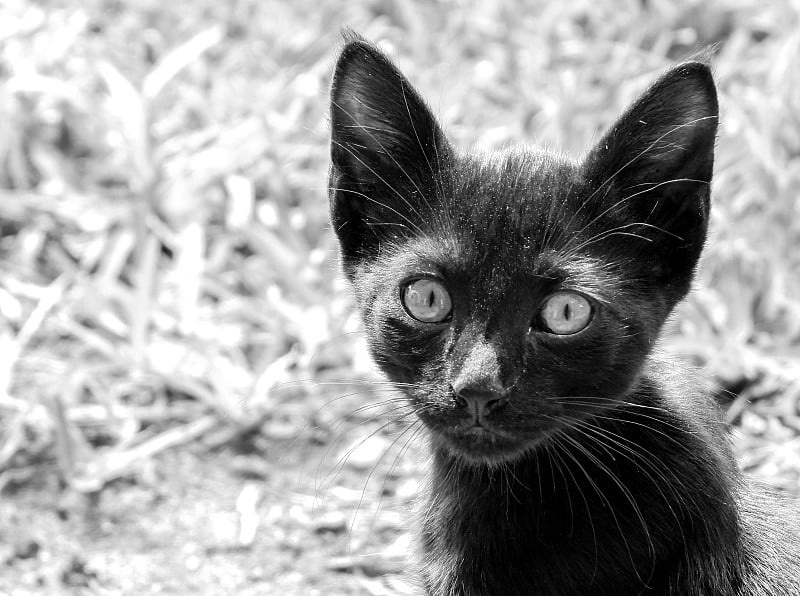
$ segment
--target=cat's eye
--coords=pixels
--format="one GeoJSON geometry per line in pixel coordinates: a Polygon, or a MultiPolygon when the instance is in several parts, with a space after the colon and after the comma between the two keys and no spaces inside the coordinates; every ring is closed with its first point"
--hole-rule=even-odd
{"type": "Polygon", "coordinates": [[[544,331],[558,335],[569,335],[577,333],[585,328],[591,320],[593,313],[592,304],[582,295],[575,292],[562,291],[551,295],[546,301],[539,314],[540,323],[544,331]]]}
{"type": "Polygon", "coordinates": [[[407,283],[401,290],[402,303],[406,311],[410,316],[419,321],[429,323],[441,322],[449,316],[452,306],[450,295],[443,284],[436,280],[428,278],[420,278],[407,283]]]}

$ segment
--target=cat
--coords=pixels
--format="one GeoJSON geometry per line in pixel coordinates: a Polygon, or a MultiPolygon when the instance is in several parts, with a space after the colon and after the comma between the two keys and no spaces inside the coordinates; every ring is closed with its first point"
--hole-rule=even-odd
{"type": "Polygon", "coordinates": [[[716,89],[709,66],[699,61],[680,64],[659,78],[617,121],[580,162],[537,148],[516,148],[487,153],[461,152],[450,144],[430,109],[384,52],[351,33],[336,63],[331,92],[330,210],[344,273],[353,286],[372,357],[386,376],[400,389],[426,431],[431,460],[419,518],[420,578],[430,596],[585,595],[629,595],[800,596],[800,524],[794,507],[740,476],[717,407],[688,369],[668,362],[656,348],[662,324],[689,289],[706,237],[718,116],[716,89]]]}

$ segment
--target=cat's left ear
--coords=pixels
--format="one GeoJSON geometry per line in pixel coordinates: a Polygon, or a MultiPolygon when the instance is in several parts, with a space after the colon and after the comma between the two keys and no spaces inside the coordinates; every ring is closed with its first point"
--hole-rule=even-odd
{"type": "Polygon", "coordinates": [[[649,246],[641,246],[640,254],[649,260],[653,271],[674,278],[690,278],[704,244],[709,216],[710,192],[718,117],[718,105],[715,87],[709,66],[699,62],[689,62],[672,69],[659,79],[612,127],[585,159],[583,170],[596,196],[604,198],[596,208],[614,212],[617,225],[626,226],[625,231],[647,239],[649,246]]]}

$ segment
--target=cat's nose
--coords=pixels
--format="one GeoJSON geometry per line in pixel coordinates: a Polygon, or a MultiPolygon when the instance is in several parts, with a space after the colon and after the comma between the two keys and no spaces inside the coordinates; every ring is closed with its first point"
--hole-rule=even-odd
{"type": "Polygon", "coordinates": [[[467,410],[478,420],[497,408],[502,402],[506,394],[506,390],[500,379],[500,373],[499,360],[496,346],[487,341],[478,341],[469,347],[469,351],[452,383],[454,399],[457,405],[467,410]]]}
{"type": "Polygon", "coordinates": [[[472,413],[478,419],[487,415],[501,405],[507,392],[500,382],[496,380],[492,380],[487,382],[476,384],[459,385],[458,383],[453,385],[453,391],[456,404],[472,413]]]}

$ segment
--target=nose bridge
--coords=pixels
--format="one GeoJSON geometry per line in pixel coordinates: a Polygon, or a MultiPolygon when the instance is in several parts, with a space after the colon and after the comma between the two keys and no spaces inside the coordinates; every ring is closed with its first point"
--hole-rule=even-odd
{"type": "Polygon", "coordinates": [[[496,345],[488,338],[482,336],[471,339],[470,345],[454,379],[452,385],[457,393],[466,388],[483,391],[494,392],[502,390],[500,359],[496,345]]]}

